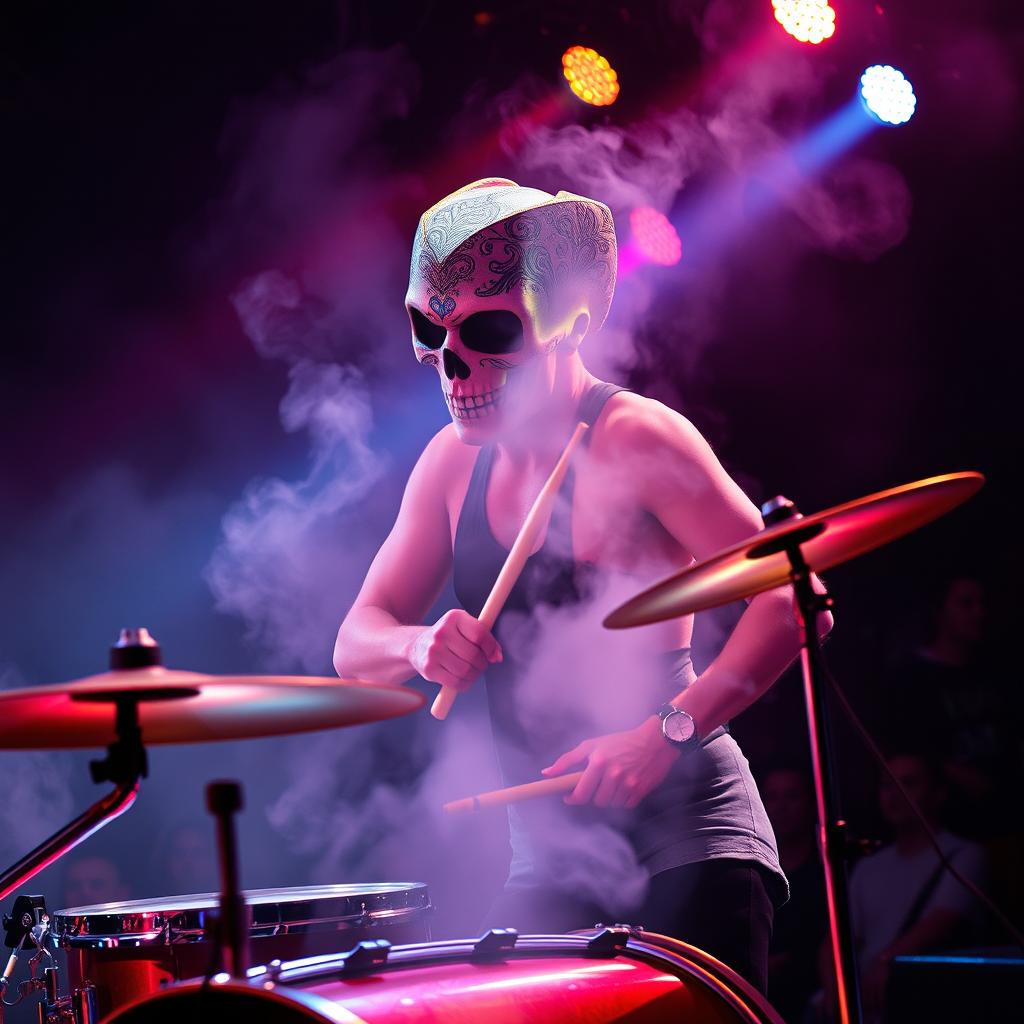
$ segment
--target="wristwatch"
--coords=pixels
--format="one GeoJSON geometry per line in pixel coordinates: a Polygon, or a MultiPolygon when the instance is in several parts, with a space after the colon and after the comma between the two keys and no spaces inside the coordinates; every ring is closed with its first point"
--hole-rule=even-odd
{"type": "Polygon", "coordinates": [[[657,713],[661,721],[662,734],[671,745],[681,750],[686,750],[696,747],[699,743],[694,720],[689,713],[676,707],[670,703],[666,703],[659,708],[657,713]]]}

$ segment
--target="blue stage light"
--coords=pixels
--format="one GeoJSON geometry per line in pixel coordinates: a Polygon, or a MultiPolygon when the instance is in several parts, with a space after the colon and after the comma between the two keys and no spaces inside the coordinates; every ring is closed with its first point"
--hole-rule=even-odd
{"type": "Polygon", "coordinates": [[[916,105],[916,98],[911,83],[899,70],[889,65],[873,65],[865,70],[861,77],[860,94],[865,106],[871,114],[881,122],[893,125],[905,124],[913,115],[916,105]]]}

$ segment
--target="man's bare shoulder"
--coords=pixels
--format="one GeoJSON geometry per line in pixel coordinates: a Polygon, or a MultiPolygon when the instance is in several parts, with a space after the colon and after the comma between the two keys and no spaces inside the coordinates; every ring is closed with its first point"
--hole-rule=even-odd
{"type": "Polygon", "coordinates": [[[596,457],[618,460],[634,455],[651,455],[668,452],[697,459],[702,458],[708,446],[700,431],[686,417],[659,401],[628,391],[622,391],[610,398],[597,424],[591,444],[596,457]]]}
{"type": "Polygon", "coordinates": [[[419,458],[413,474],[418,477],[422,485],[447,494],[453,486],[458,487],[458,482],[464,480],[472,470],[478,449],[459,440],[453,424],[449,423],[440,429],[430,440],[419,458]]]}
{"type": "Polygon", "coordinates": [[[428,461],[430,465],[450,469],[466,465],[473,465],[478,449],[459,440],[454,424],[448,423],[435,433],[425,448],[420,461],[428,461]]]}

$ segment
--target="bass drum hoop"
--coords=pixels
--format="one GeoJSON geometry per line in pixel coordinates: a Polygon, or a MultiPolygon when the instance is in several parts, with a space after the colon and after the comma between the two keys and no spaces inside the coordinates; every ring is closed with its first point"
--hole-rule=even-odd
{"type": "MultiPolygon", "coordinates": [[[[696,947],[674,938],[640,930],[630,930],[626,940],[604,951],[596,951],[589,945],[601,931],[519,936],[515,945],[484,959],[492,961],[541,959],[574,953],[587,960],[626,955],[657,965],[670,964],[676,976],[685,976],[710,989],[746,1024],[786,1024],[758,990],[725,964],[696,947]]],[[[248,983],[237,979],[193,980],[172,985],[158,993],[141,998],[106,1017],[103,1024],[141,1024],[149,1018],[134,1015],[134,1011],[164,1001],[185,1002],[187,1007],[203,990],[271,999],[283,1009],[294,1011],[283,1022],[310,1020],[334,1024],[351,1024],[361,1019],[339,1003],[298,987],[301,982],[332,977],[345,978],[347,953],[342,953],[251,968],[248,983]]],[[[402,968],[481,959],[473,955],[477,940],[452,940],[392,947],[386,963],[365,971],[351,972],[353,977],[385,976],[402,968]]]]}

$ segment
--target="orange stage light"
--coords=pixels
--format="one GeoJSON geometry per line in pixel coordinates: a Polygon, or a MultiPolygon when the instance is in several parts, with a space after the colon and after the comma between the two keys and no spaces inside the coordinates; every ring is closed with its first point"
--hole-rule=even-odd
{"type": "Polygon", "coordinates": [[[818,44],[834,35],[836,14],[826,0],[772,0],[776,20],[788,33],[799,41],[818,44]]]}
{"type": "Polygon", "coordinates": [[[616,72],[610,65],[607,59],[590,47],[574,46],[566,51],[562,59],[563,73],[575,95],[585,102],[597,106],[609,105],[614,102],[619,92],[619,85],[616,72]]]}

